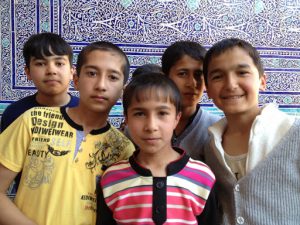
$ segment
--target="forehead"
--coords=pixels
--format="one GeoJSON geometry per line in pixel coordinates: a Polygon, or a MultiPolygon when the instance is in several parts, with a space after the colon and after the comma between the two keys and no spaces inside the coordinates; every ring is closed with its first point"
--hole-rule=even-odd
{"type": "Polygon", "coordinates": [[[68,55],[56,55],[54,54],[50,56],[45,56],[44,54],[43,58],[40,58],[33,56],[29,59],[32,61],[41,60],[45,60],[49,61],[54,60],[63,60],[68,61],[69,59],[68,55]]]}
{"type": "Polygon", "coordinates": [[[202,69],[203,63],[201,60],[197,60],[188,55],[183,55],[179,60],[174,63],[174,64],[171,68],[171,69],[174,68],[178,69],[182,68],[186,68],[193,67],[197,69],[202,69]]]}
{"type": "Polygon", "coordinates": [[[169,98],[157,98],[153,97],[155,98],[145,98],[141,99],[133,98],[130,105],[129,104],[128,111],[142,110],[143,111],[155,111],[159,110],[166,109],[176,112],[176,108],[169,98]]]}
{"type": "Polygon", "coordinates": [[[98,68],[99,69],[108,69],[108,68],[121,71],[124,65],[125,61],[123,57],[119,54],[113,51],[101,50],[92,50],[85,55],[85,60],[83,66],[83,67],[86,66],[92,65],[98,68]]]}
{"type": "Polygon", "coordinates": [[[131,102],[134,103],[138,104],[142,102],[152,101],[168,103],[168,101],[171,105],[170,95],[169,91],[166,89],[161,88],[163,87],[157,87],[151,86],[153,87],[147,87],[143,89],[140,89],[133,93],[132,100],[131,102]]]}
{"type": "Polygon", "coordinates": [[[248,53],[248,52],[243,49],[239,47],[235,47],[230,49],[229,49],[216,56],[213,56],[209,64],[208,69],[208,73],[217,69],[222,70],[230,69],[238,67],[240,67],[241,65],[246,66],[253,67],[257,68],[256,67],[253,61],[253,60],[248,53]]]}

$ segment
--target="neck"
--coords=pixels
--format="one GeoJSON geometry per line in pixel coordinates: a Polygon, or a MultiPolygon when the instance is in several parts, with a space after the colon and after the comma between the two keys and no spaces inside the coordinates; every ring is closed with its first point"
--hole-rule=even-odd
{"type": "Polygon", "coordinates": [[[41,105],[52,107],[55,106],[63,106],[67,104],[70,100],[71,98],[69,94],[64,93],[60,95],[54,96],[50,96],[44,95],[38,92],[36,96],[36,101],[41,105]]]}
{"type": "Polygon", "coordinates": [[[175,130],[175,134],[178,135],[182,133],[186,127],[190,120],[190,119],[196,111],[196,106],[192,106],[194,107],[187,107],[182,110],[182,114],[177,126],[176,126],[175,130]]]}
{"type": "Polygon", "coordinates": [[[255,120],[256,116],[260,114],[260,109],[258,108],[254,110],[253,111],[246,114],[240,114],[230,115],[226,115],[227,122],[227,127],[226,132],[241,132],[239,133],[249,132],[252,126],[253,121],[255,120]]]}
{"type": "Polygon", "coordinates": [[[139,164],[148,169],[149,169],[154,177],[164,177],[168,174],[166,174],[166,169],[169,164],[173,161],[177,160],[180,156],[180,154],[170,147],[169,151],[167,152],[164,151],[162,154],[146,154],[142,152],[144,151],[140,151],[136,159],[139,164]]]}
{"type": "Polygon", "coordinates": [[[104,127],[107,125],[107,121],[108,115],[107,113],[103,114],[102,114],[98,112],[94,112],[88,111],[81,107],[82,106],[78,106],[76,107],[68,108],[67,112],[70,118],[76,123],[82,126],[85,134],[89,133],[93,130],[99,129],[104,127]]]}

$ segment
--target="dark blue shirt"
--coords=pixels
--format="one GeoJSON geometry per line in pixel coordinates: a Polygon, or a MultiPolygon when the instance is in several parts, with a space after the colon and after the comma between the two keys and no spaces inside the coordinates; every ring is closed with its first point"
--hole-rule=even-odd
{"type": "MultiPolygon", "coordinates": [[[[22,114],[29,109],[39,106],[45,106],[40,104],[39,104],[36,99],[37,92],[35,94],[28,96],[17,101],[9,105],[5,110],[1,118],[0,130],[1,132],[3,131],[22,114]]],[[[68,107],[72,107],[77,106],[79,102],[79,98],[75,96],[73,96],[69,94],[71,97],[70,101],[64,106],[68,107]]]]}

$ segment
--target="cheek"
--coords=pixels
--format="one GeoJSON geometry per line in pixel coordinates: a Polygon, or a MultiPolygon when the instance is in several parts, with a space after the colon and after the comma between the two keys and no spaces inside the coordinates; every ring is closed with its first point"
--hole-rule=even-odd
{"type": "Polygon", "coordinates": [[[121,96],[123,92],[123,83],[121,84],[115,85],[111,85],[110,90],[111,88],[111,94],[115,99],[119,99],[121,96]]]}
{"type": "Polygon", "coordinates": [[[253,94],[257,93],[258,95],[259,88],[259,84],[253,85],[253,81],[251,86],[251,82],[247,82],[249,83],[244,83],[243,85],[243,89],[249,93],[255,93],[253,94]]]}
{"type": "Polygon", "coordinates": [[[197,84],[197,88],[200,92],[201,95],[203,91],[204,91],[205,87],[205,86],[203,82],[201,82],[197,84]]]}

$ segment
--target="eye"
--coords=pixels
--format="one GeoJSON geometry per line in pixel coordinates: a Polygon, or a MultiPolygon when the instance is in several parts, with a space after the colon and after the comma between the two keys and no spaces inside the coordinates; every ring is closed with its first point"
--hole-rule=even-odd
{"type": "Polygon", "coordinates": [[[60,67],[60,66],[64,66],[66,64],[63,62],[56,62],[56,65],[60,67]]]}
{"type": "Polygon", "coordinates": [[[86,71],[86,74],[90,77],[95,77],[97,74],[97,72],[95,71],[86,71]]]}
{"type": "Polygon", "coordinates": [[[185,71],[179,71],[177,75],[180,77],[184,77],[187,76],[187,72],[185,71]]]}
{"type": "Polygon", "coordinates": [[[41,61],[37,61],[33,64],[36,66],[45,66],[46,64],[46,63],[41,61]]]}
{"type": "Polygon", "coordinates": [[[159,115],[161,116],[165,116],[169,115],[169,112],[167,111],[159,111],[159,115]]]}
{"type": "Polygon", "coordinates": [[[244,76],[248,74],[249,72],[245,70],[241,70],[243,71],[238,71],[238,73],[239,75],[244,76]]]}
{"type": "Polygon", "coordinates": [[[214,81],[218,81],[222,79],[222,77],[223,77],[221,73],[213,73],[209,75],[210,80],[214,81]]]}
{"type": "Polygon", "coordinates": [[[119,76],[112,74],[110,76],[109,74],[109,79],[113,81],[118,81],[120,79],[119,76]]]}
{"type": "Polygon", "coordinates": [[[194,75],[194,79],[199,83],[203,82],[202,81],[203,76],[203,72],[201,71],[197,71],[199,72],[195,72],[194,75]]]}
{"type": "Polygon", "coordinates": [[[145,115],[142,111],[137,111],[133,113],[133,116],[136,117],[141,117],[145,115]]]}

